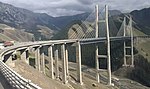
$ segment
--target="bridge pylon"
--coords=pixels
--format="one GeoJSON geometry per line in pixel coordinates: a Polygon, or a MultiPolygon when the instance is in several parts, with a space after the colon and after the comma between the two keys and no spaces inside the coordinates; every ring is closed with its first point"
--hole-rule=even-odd
{"type": "Polygon", "coordinates": [[[126,26],[126,17],[124,17],[124,22],[123,20],[124,28],[124,32],[123,36],[125,37],[127,33],[128,32],[126,32],[128,28],[130,32],[129,36],[130,34],[130,42],[131,40],[130,44],[131,43],[129,47],[126,42],[125,40],[124,43],[124,56],[123,60],[124,58],[124,62],[123,66],[128,67],[126,66],[134,67],[134,42],[133,35],[132,22],[132,18],[130,15],[129,22],[129,26],[126,26]],[[129,65],[127,62],[127,57],[131,57],[131,62],[129,65]],[[130,50],[130,54],[128,53],[127,52],[128,48],[130,50]]]}
{"type": "Polygon", "coordinates": [[[108,85],[112,85],[111,80],[111,67],[110,52],[110,41],[109,32],[108,17],[108,7],[106,4],[105,9],[105,20],[101,21],[99,21],[99,20],[98,16],[99,18],[98,5],[96,5],[96,19],[95,24],[96,22],[96,28],[95,26],[96,30],[96,33],[95,38],[96,38],[100,37],[98,36],[99,34],[98,30],[99,31],[98,25],[99,27],[99,22],[104,22],[106,27],[106,32],[107,46],[107,54],[105,55],[99,55],[98,50],[98,45],[96,45],[96,53],[95,51],[96,55],[95,57],[96,61],[95,59],[96,65],[96,71],[97,69],[96,74],[96,78],[97,82],[100,82],[100,76],[99,72],[102,70],[106,70],[108,74],[108,85]],[[100,68],[99,64],[99,60],[100,58],[104,58],[107,59],[107,69],[100,69],[99,66],[100,68]]]}
{"type": "Polygon", "coordinates": [[[81,67],[82,69],[81,62],[81,45],[79,41],[77,41],[76,44],[76,56],[77,70],[77,81],[82,85],[83,85],[82,78],[82,72],[81,67]]]}

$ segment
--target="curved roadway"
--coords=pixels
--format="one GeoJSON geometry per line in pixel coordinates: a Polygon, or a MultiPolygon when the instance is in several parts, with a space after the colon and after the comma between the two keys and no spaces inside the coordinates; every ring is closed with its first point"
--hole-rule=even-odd
{"type": "MultiPolygon", "coordinates": [[[[0,51],[1,56],[6,53],[13,50],[14,48],[14,50],[18,48],[27,47],[36,45],[40,45],[47,44],[45,45],[49,44],[47,45],[51,44],[55,44],[70,43],[75,43],[76,41],[80,41],[82,45],[83,44],[89,44],[103,42],[107,39],[104,37],[102,38],[98,38],[84,39],[75,39],[71,40],[73,39],[65,40],[56,40],[48,41],[34,42],[27,42],[21,43],[16,46],[13,46],[9,48],[8,47],[6,51],[5,49],[0,51]]],[[[0,71],[0,89],[12,89],[12,88],[9,84],[4,77],[0,71]]],[[[111,42],[112,41],[121,40],[127,40],[131,38],[129,37],[110,37],[111,42]]]]}
{"type": "Polygon", "coordinates": [[[12,88],[5,78],[4,77],[0,71],[0,89],[12,89],[12,88]]]}

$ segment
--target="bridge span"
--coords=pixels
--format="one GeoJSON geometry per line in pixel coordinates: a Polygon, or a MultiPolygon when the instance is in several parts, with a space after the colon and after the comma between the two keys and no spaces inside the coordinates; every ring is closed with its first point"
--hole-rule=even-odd
{"type": "MultiPolygon", "coordinates": [[[[21,76],[14,71],[12,70],[7,66],[8,65],[11,65],[13,64],[12,57],[11,55],[15,53],[14,52],[18,51],[20,52],[21,60],[23,60],[27,63],[29,63],[29,61],[27,57],[28,52],[27,51],[32,48],[34,48],[36,54],[37,53],[39,52],[35,50],[39,50],[40,51],[42,47],[47,46],[49,46],[49,48],[59,45],[61,45],[61,48],[62,52],[60,53],[66,53],[65,51],[65,49],[66,51],[65,46],[69,44],[69,45],[72,44],[77,44],[78,42],[81,43],[76,46],[79,47],[78,45],[92,44],[94,44],[92,43],[97,44],[101,42],[105,42],[106,40],[105,36],[104,38],[98,38],[82,39],[76,39],[60,40],[43,41],[35,42],[23,42],[19,44],[14,46],[8,47],[0,51],[1,60],[0,63],[1,73],[5,73],[3,75],[5,76],[8,74],[4,72],[8,72],[12,73],[12,76],[9,77],[16,76],[18,76],[20,79],[20,80],[15,80],[17,79],[19,78],[15,77],[17,78],[14,80],[8,80],[11,81],[16,81],[14,82],[15,85],[17,84],[15,82],[22,80],[25,82],[25,81],[26,80],[21,78],[21,76]],[[3,68],[3,67],[8,70],[9,71],[4,71],[3,68]],[[4,63],[5,63],[7,64],[7,65],[6,66],[4,63]],[[25,50],[25,54],[23,53],[25,50]],[[6,57],[7,56],[9,57],[6,57]],[[2,62],[3,62],[5,62],[3,63],[2,62]]],[[[110,37],[110,40],[113,41],[119,41],[117,40],[123,41],[130,40],[130,37],[110,37]]],[[[65,69],[67,70],[63,70],[66,75],[64,75],[63,83],[64,82],[65,84],[67,80],[66,77],[68,72],[66,71],[69,71],[66,68],[67,64],[62,64],[64,65],[64,69],[65,69]]],[[[41,66],[43,66],[39,64],[37,60],[36,64],[36,68],[40,71],[42,70],[44,74],[45,69],[41,69],[40,65],[41,66]]],[[[82,79],[81,72],[82,74],[81,70],[80,71],[79,70],[77,74],[78,76],[79,81],[80,83],[83,81],[79,79],[82,79]]],[[[81,57],[80,51],[81,50],[77,49],[78,54],[76,55],[79,57],[81,57]]],[[[81,63],[77,62],[78,66],[78,69],[82,69],[81,68],[81,63]]],[[[66,54],[62,55],[64,59],[62,60],[66,60],[66,54]]],[[[54,80],[54,75],[52,72],[51,76],[54,80]]],[[[39,54],[36,58],[40,60],[42,60],[37,57],[41,54],[39,54]]],[[[52,52],[52,49],[49,49],[50,53],[52,52]]],[[[79,58],[76,60],[81,61],[81,59],[79,58]]],[[[51,57],[50,61],[52,61],[53,57],[51,57]]],[[[51,56],[53,56],[53,54],[48,55],[51,56]]],[[[17,83],[19,85],[20,85],[21,81],[20,83],[17,83]]],[[[62,63],[66,63],[65,61],[62,63]]],[[[51,67],[53,67],[52,64],[51,67]]],[[[2,75],[1,77],[3,79],[2,75]]],[[[31,82],[32,87],[33,86],[31,82]]],[[[44,68],[46,67],[41,67],[44,68]]],[[[7,81],[2,81],[5,82],[7,81]]],[[[13,82],[11,83],[12,84],[13,84],[13,82]]],[[[44,63],[43,61],[42,63],[44,63]]],[[[7,76],[6,78],[8,78],[7,76]]],[[[5,86],[4,84],[3,86],[5,86]]],[[[54,73],[54,70],[53,71],[54,73]]]]}

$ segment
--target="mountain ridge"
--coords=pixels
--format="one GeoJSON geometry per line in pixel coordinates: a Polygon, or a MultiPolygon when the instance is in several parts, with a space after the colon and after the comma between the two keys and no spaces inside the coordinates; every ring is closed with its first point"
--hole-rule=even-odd
{"type": "Polygon", "coordinates": [[[150,23],[149,25],[150,21],[150,6],[149,8],[145,8],[140,10],[135,10],[130,13],[132,16],[134,21],[136,22],[137,26],[141,28],[140,31],[144,32],[145,34],[150,35],[150,23]]]}
{"type": "MultiPolygon", "coordinates": [[[[71,23],[73,22],[71,21],[78,21],[76,20],[84,21],[90,14],[91,13],[87,12],[75,15],[69,16],[53,17],[45,13],[36,13],[32,12],[32,11],[17,7],[13,6],[14,5],[7,4],[0,2],[0,23],[5,24],[9,26],[13,27],[17,29],[24,30],[27,32],[34,34],[36,40],[44,40],[51,39],[51,37],[61,30],[66,29],[67,25],[71,23]],[[44,34],[39,31],[44,29],[39,28],[39,25],[49,29],[49,31],[45,30],[51,35],[50,37],[46,36],[45,38],[44,34]]],[[[140,30],[145,33],[149,33],[150,35],[149,25],[148,28],[142,24],[138,23],[141,22],[141,19],[137,19],[137,21],[136,21],[139,27],[144,28],[144,30],[140,30]]],[[[109,12],[110,16],[116,16],[121,15],[121,12],[117,10],[110,10],[109,12]]],[[[138,13],[139,9],[138,11],[134,11],[130,13],[133,15],[133,19],[135,19],[139,17],[139,16],[135,14],[138,13]]],[[[144,22],[142,23],[146,23],[148,22],[144,22]]],[[[150,21],[149,19],[148,21],[150,21]]]]}

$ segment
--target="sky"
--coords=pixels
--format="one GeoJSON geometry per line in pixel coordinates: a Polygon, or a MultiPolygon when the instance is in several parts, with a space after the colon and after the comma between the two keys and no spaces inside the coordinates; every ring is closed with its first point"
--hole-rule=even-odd
{"type": "Polygon", "coordinates": [[[46,13],[52,16],[56,17],[61,16],[72,15],[81,13],[94,11],[95,5],[98,4],[100,8],[102,8],[106,5],[108,5],[110,10],[120,10],[122,12],[129,12],[133,10],[138,10],[144,8],[150,7],[150,0],[0,0],[0,2],[2,2],[14,5],[14,6],[24,8],[30,10],[34,12],[41,13],[46,13]]]}

